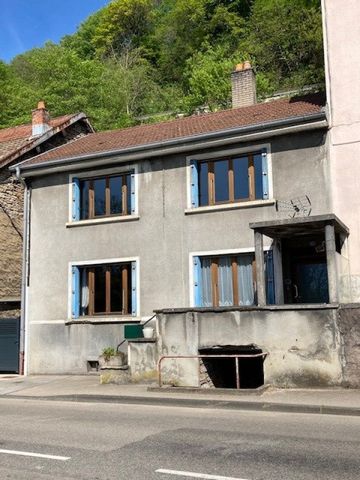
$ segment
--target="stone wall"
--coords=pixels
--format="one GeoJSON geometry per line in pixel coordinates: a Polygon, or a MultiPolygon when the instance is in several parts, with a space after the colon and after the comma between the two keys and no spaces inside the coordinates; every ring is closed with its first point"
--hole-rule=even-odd
{"type": "Polygon", "coordinates": [[[4,302],[0,301],[0,320],[1,322],[1,318],[15,318],[20,317],[20,302],[4,302]]]}
{"type": "Polygon", "coordinates": [[[343,347],[343,382],[344,386],[348,386],[354,388],[360,388],[360,307],[359,303],[354,305],[344,305],[339,310],[338,323],[341,334],[343,347]]]}
{"type": "Polygon", "coordinates": [[[11,178],[9,178],[0,183],[0,299],[16,298],[20,298],[21,290],[22,241],[23,219],[23,188],[20,183],[11,178]]]}

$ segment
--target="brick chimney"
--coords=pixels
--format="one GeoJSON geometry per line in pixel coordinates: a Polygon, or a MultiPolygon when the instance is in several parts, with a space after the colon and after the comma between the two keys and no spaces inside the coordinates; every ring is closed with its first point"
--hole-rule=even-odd
{"type": "Polygon", "coordinates": [[[44,101],[39,101],[37,108],[32,111],[32,136],[37,136],[41,135],[50,129],[50,118],[48,110],[46,108],[44,101]]]}
{"type": "Polygon", "coordinates": [[[237,64],[234,71],[231,73],[232,93],[232,107],[235,108],[253,105],[256,103],[256,83],[255,74],[251,65],[249,61],[245,61],[244,63],[237,64]]]}

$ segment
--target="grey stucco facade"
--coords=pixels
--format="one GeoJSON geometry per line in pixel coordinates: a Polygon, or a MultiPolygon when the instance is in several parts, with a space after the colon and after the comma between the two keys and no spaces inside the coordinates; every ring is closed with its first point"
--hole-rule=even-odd
{"type": "MultiPolygon", "coordinates": [[[[120,342],[123,337],[123,323],[145,320],[157,309],[191,307],[193,299],[191,257],[194,253],[254,251],[254,239],[248,223],[269,220],[286,215],[275,211],[275,199],[284,200],[307,194],[311,200],[313,214],[330,213],[330,192],[328,188],[328,169],[326,153],[325,129],[321,129],[244,143],[237,141],[227,146],[175,155],[136,161],[137,191],[137,213],[130,218],[107,222],[70,222],[69,207],[71,200],[71,175],[67,172],[31,179],[31,214],[30,259],[27,314],[28,342],[28,373],[86,373],[87,361],[96,359],[103,348],[120,342]],[[189,176],[189,158],[198,155],[225,154],[229,151],[253,151],[264,145],[268,147],[270,196],[268,200],[225,206],[191,209],[188,196],[189,176]],[[71,291],[70,264],[80,262],[104,261],[110,259],[130,259],[137,260],[139,277],[137,315],[133,317],[86,317],[76,320],[71,318],[70,299],[71,291]]],[[[111,173],[124,171],[134,167],[133,163],[117,163],[114,157],[112,164],[87,171],[86,175],[102,172],[111,173]]],[[[70,174],[82,174],[81,169],[70,174]]],[[[267,248],[272,240],[268,239],[267,248]]]]}

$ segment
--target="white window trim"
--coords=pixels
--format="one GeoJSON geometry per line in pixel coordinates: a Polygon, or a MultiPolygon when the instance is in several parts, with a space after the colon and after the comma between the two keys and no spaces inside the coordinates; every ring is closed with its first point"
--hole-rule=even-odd
{"type": "Polygon", "coordinates": [[[140,218],[139,215],[131,214],[133,215],[116,215],[108,217],[104,217],[91,219],[82,220],[67,222],[66,225],[67,228],[71,228],[85,226],[89,225],[104,224],[123,222],[127,222],[141,219],[140,218]]]}
{"type": "Polygon", "coordinates": [[[272,164],[271,143],[265,143],[254,146],[229,149],[223,149],[208,153],[191,155],[186,157],[186,174],[187,196],[187,205],[186,214],[190,211],[197,211],[205,207],[207,212],[208,211],[218,210],[220,208],[224,209],[222,205],[214,205],[203,207],[192,207],[191,198],[191,161],[196,161],[216,159],[216,158],[220,159],[226,156],[231,156],[240,154],[256,152],[263,149],[266,149],[267,155],[268,179],[268,199],[253,201],[228,203],[235,208],[244,208],[269,204],[269,202],[273,202],[273,192],[272,169],[272,164]]]}
{"type": "MultiPolygon", "coordinates": [[[[102,319],[105,323],[107,319],[108,320],[113,322],[116,317],[120,320],[136,320],[140,319],[140,311],[141,313],[140,304],[140,257],[122,257],[120,258],[110,258],[91,260],[87,260],[75,261],[69,262],[68,267],[68,312],[67,317],[69,321],[73,320],[72,313],[72,267],[74,266],[78,267],[116,263],[121,263],[136,262],[136,315],[134,316],[130,315],[126,316],[112,316],[111,319],[107,316],[102,317],[98,316],[95,318],[102,319]]],[[[93,318],[87,316],[83,318],[85,319],[93,318]]]]}
{"type": "MultiPolygon", "coordinates": [[[[255,247],[243,247],[245,248],[227,249],[220,250],[202,251],[189,252],[189,294],[190,308],[194,308],[195,306],[194,290],[193,286],[194,282],[194,275],[193,271],[194,267],[193,262],[194,257],[212,256],[231,255],[251,253],[255,252],[255,247]]],[[[271,250],[271,245],[269,246],[264,246],[263,249],[265,251],[271,250]]]]}
{"type": "Polygon", "coordinates": [[[81,224],[84,225],[84,223],[79,223],[86,221],[86,224],[109,223],[110,218],[114,219],[113,222],[120,221],[122,217],[139,217],[138,184],[139,174],[138,176],[139,169],[139,165],[137,164],[127,164],[119,166],[119,167],[102,169],[90,170],[85,172],[73,173],[69,174],[68,201],[68,221],[65,226],[81,224]],[[100,218],[82,220],[74,221],[72,217],[72,186],[73,178],[84,179],[96,176],[105,176],[125,173],[130,171],[134,171],[135,193],[135,212],[131,215],[121,216],[119,215],[103,218],[103,220],[109,220],[103,222],[99,222],[100,218]]]}

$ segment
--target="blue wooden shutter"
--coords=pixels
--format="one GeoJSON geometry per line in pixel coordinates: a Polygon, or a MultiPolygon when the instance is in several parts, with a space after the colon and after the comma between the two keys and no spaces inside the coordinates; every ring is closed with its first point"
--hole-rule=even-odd
{"type": "Polygon", "coordinates": [[[199,191],[198,170],[198,162],[194,160],[191,160],[190,164],[191,184],[191,208],[195,208],[199,206],[199,191]]]}
{"type": "Polygon", "coordinates": [[[131,296],[132,302],[131,300],[132,306],[132,310],[131,314],[134,316],[138,315],[137,314],[137,268],[136,261],[132,261],[134,262],[131,262],[131,296]]]}
{"type": "Polygon", "coordinates": [[[131,175],[131,214],[135,214],[135,203],[136,205],[135,199],[136,201],[135,194],[135,175],[133,172],[131,175]]]}
{"type": "Polygon", "coordinates": [[[195,307],[199,307],[203,306],[202,303],[202,295],[201,274],[201,262],[199,257],[194,255],[193,260],[193,279],[194,301],[194,305],[195,307]]]}
{"type": "Polygon", "coordinates": [[[273,250],[268,250],[270,251],[265,252],[265,264],[266,286],[266,297],[267,304],[272,305],[270,304],[275,304],[275,294],[274,275],[273,254],[273,250]]]}
{"type": "Polygon", "coordinates": [[[72,270],[72,318],[79,318],[80,314],[80,272],[79,267],[73,265],[72,270]]]}
{"type": "Polygon", "coordinates": [[[80,220],[80,186],[79,179],[73,177],[72,182],[72,221],[76,221],[80,220]]]}
{"type": "Polygon", "coordinates": [[[263,195],[263,199],[269,199],[269,191],[268,170],[268,166],[267,153],[266,149],[262,149],[262,179],[263,195]]]}

